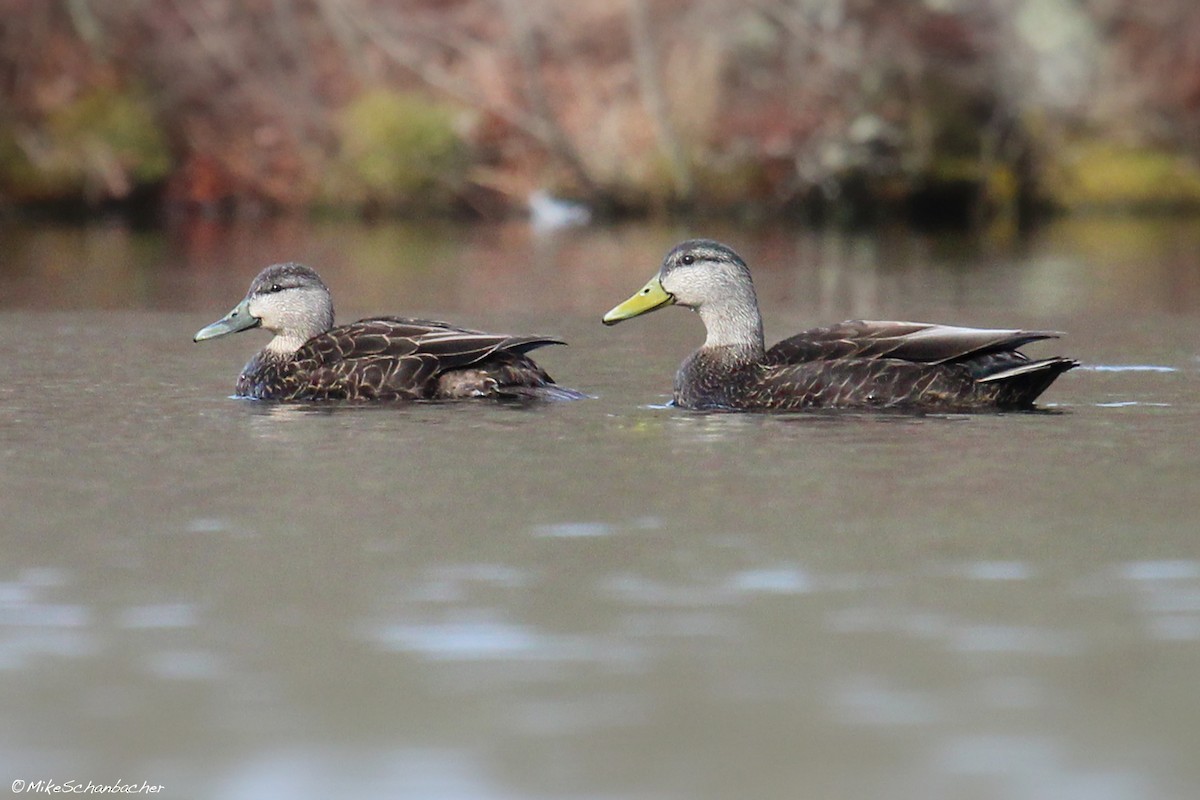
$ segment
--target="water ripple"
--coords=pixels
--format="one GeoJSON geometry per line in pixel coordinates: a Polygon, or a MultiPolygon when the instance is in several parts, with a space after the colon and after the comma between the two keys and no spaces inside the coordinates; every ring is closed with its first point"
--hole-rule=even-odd
{"type": "Polygon", "coordinates": [[[1024,626],[998,625],[973,625],[963,627],[955,633],[950,644],[953,650],[968,653],[1016,653],[1050,655],[1076,655],[1083,651],[1083,641],[1081,636],[1072,632],[1024,626]]]}
{"type": "Polygon", "coordinates": [[[728,581],[729,587],[735,591],[749,593],[798,594],[813,591],[815,582],[807,573],[797,567],[772,567],[746,570],[733,574],[728,581]]]}
{"type": "Polygon", "coordinates": [[[639,530],[654,530],[662,528],[664,524],[662,518],[654,516],[641,516],[625,522],[615,523],[596,521],[571,521],[534,525],[530,530],[534,536],[542,538],[557,538],[566,539],[603,537],[624,531],[639,530]]]}
{"type": "Polygon", "coordinates": [[[1163,615],[1153,618],[1150,622],[1150,632],[1154,638],[1165,641],[1193,641],[1200,640],[1200,616],[1168,615],[1163,615]]]}
{"type": "Polygon", "coordinates": [[[531,626],[497,620],[469,619],[429,623],[384,623],[366,627],[364,637],[387,652],[410,653],[435,661],[483,662],[500,661],[533,662],[594,662],[624,667],[641,659],[640,651],[590,637],[542,632],[531,626]]]}
{"type": "Polygon", "coordinates": [[[1017,581],[1029,579],[1032,575],[1032,570],[1027,564],[1017,561],[976,561],[963,565],[963,576],[972,580],[995,581],[1017,581]]]}
{"type": "Polygon", "coordinates": [[[614,526],[608,523],[600,522],[567,522],[539,525],[532,527],[533,536],[549,538],[585,538],[607,536],[614,532],[614,526]]]}
{"type": "Polygon", "coordinates": [[[195,627],[199,620],[196,605],[184,603],[169,603],[156,605],[134,606],[123,610],[118,616],[117,622],[120,627],[137,630],[154,629],[174,629],[195,627]]]}
{"type": "Polygon", "coordinates": [[[1142,401],[1113,401],[1109,402],[1094,403],[1094,406],[1100,408],[1148,407],[1157,407],[1166,408],[1171,407],[1171,403],[1142,401]]]}
{"type": "Polygon", "coordinates": [[[91,611],[84,605],[45,603],[33,603],[0,607],[0,626],[13,626],[51,628],[78,628],[87,626],[91,620],[91,611]]]}
{"type": "Polygon", "coordinates": [[[877,726],[918,725],[936,723],[943,715],[943,711],[938,702],[928,693],[898,689],[888,686],[883,679],[875,676],[863,675],[852,678],[836,688],[833,693],[833,699],[838,715],[843,722],[877,726]]]}
{"type": "Polygon", "coordinates": [[[219,533],[232,530],[232,524],[227,520],[215,517],[197,517],[188,521],[186,528],[187,533],[219,533]]]}
{"type": "Polygon", "coordinates": [[[1135,364],[1128,365],[1080,365],[1079,370],[1103,372],[1141,372],[1170,373],[1179,372],[1178,368],[1161,365],[1135,364]]]}
{"type": "Polygon", "coordinates": [[[1145,778],[1139,774],[1111,768],[1082,769],[1075,765],[1058,740],[1047,735],[1007,734],[967,734],[953,737],[939,746],[933,761],[940,772],[956,776],[989,776],[1003,781],[1006,790],[993,796],[1069,798],[1073,800],[1135,800],[1155,796],[1145,778]]]}
{"type": "Polygon", "coordinates": [[[146,669],[152,675],[160,679],[177,681],[194,680],[210,680],[222,677],[227,672],[222,661],[216,654],[202,650],[174,650],[154,653],[149,656],[146,663],[146,669]]]}
{"type": "Polygon", "coordinates": [[[415,624],[396,624],[379,626],[370,632],[370,637],[385,649],[397,652],[411,652],[437,660],[480,660],[530,658],[549,649],[549,644],[543,636],[524,626],[492,621],[464,621],[423,625],[415,624]]]}
{"type": "Polygon", "coordinates": [[[1175,560],[1154,560],[1126,562],[1118,566],[1118,571],[1121,577],[1130,581],[1162,581],[1193,580],[1200,579],[1200,562],[1188,559],[1179,559],[1175,560]]]}

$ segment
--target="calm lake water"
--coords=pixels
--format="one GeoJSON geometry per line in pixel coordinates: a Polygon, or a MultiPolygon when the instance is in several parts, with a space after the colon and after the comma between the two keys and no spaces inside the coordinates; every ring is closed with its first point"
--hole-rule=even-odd
{"type": "Polygon", "coordinates": [[[534,237],[524,225],[473,228],[293,223],[140,234],[117,228],[3,230],[0,263],[0,780],[151,783],[182,799],[384,797],[426,800],[769,798],[1147,800],[1200,797],[1200,398],[1200,223],[1096,220],[1058,224],[1027,241],[974,243],[895,232],[865,237],[732,229],[619,227],[534,237]],[[676,308],[606,330],[598,317],[645,283],[670,244],[697,233],[729,240],[753,265],[770,338],[846,317],[875,317],[1066,330],[1067,338],[1028,349],[1083,360],[1042,397],[1048,413],[962,416],[690,414],[665,407],[675,366],[703,337],[698,319],[676,308]],[[427,315],[500,332],[558,334],[572,344],[535,354],[558,380],[595,398],[557,405],[282,406],[229,399],[234,377],[266,337],[259,330],[195,346],[190,335],[230,309],[265,263],[303,259],[326,277],[342,321],[376,313],[427,315]]]}

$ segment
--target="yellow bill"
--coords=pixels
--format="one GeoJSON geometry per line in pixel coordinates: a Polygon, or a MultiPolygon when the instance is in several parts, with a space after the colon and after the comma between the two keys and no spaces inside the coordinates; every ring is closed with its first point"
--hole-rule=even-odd
{"type": "Polygon", "coordinates": [[[602,320],[605,325],[613,325],[621,321],[641,315],[675,302],[675,297],[663,289],[659,276],[655,276],[639,291],[627,300],[615,307],[605,314],[602,320]]]}

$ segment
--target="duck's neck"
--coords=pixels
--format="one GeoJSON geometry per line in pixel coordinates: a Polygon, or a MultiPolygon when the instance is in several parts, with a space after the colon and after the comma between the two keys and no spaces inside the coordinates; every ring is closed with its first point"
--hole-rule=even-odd
{"type": "Polygon", "coordinates": [[[327,292],[323,288],[319,290],[313,289],[295,290],[284,293],[286,297],[275,302],[268,319],[264,319],[262,326],[275,335],[266,346],[263,351],[276,357],[291,357],[312,338],[329,331],[334,326],[334,311],[327,292]]]}
{"type": "Polygon", "coordinates": [[[269,329],[275,334],[263,351],[277,357],[291,357],[312,338],[328,331],[333,327],[334,319],[332,305],[326,302],[304,307],[298,310],[292,310],[285,323],[269,329]]]}
{"type": "Polygon", "coordinates": [[[754,358],[761,357],[765,352],[762,321],[752,285],[748,285],[713,302],[706,303],[697,309],[707,331],[704,348],[730,348],[754,358]]]}
{"type": "Polygon", "coordinates": [[[293,333],[279,333],[271,339],[264,348],[265,353],[277,358],[293,356],[310,337],[293,333]]]}

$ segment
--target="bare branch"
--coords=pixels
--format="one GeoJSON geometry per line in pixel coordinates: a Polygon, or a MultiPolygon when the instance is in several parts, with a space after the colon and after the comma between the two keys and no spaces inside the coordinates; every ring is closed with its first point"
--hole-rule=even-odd
{"type": "Polygon", "coordinates": [[[422,56],[398,37],[387,30],[366,11],[356,7],[350,0],[322,0],[321,6],[328,19],[331,14],[344,21],[343,36],[350,34],[360,36],[388,58],[411,73],[432,88],[459,102],[488,112],[536,141],[568,166],[588,196],[595,198],[600,197],[600,190],[584,164],[578,152],[552,115],[539,76],[536,46],[519,0],[503,0],[526,74],[527,90],[535,113],[529,114],[493,103],[480,96],[469,83],[457,78],[422,56]]]}
{"type": "Polygon", "coordinates": [[[632,42],[640,94],[644,105],[653,123],[659,148],[670,163],[674,183],[677,196],[686,202],[692,200],[694,183],[690,168],[676,131],[671,121],[667,102],[661,79],[657,53],[650,30],[649,14],[644,0],[629,0],[629,14],[632,42]]]}
{"type": "Polygon", "coordinates": [[[500,0],[513,31],[516,47],[525,72],[526,91],[534,111],[534,118],[540,134],[538,138],[549,146],[550,151],[562,160],[571,170],[588,196],[598,199],[600,192],[577,150],[559,124],[550,106],[541,77],[540,57],[532,26],[528,20],[522,0],[500,0]]]}

